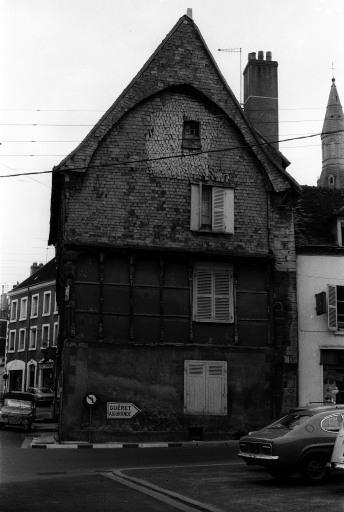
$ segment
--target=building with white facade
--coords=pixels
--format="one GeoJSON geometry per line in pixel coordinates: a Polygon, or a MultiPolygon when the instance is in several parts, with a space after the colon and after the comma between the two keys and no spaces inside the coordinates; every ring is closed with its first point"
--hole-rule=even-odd
{"type": "Polygon", "coordinates": [[[15,287],[9,292],[10,306],[10,313],[7,333],[5,374],[6,378],[6,390],[24,391],[29,387],[53,387],[55,375],[55,359],[59,322],[55,290],[56,286],[56,277],[55,258],[44,265],[33,264],[30,277],[15,287]]]}

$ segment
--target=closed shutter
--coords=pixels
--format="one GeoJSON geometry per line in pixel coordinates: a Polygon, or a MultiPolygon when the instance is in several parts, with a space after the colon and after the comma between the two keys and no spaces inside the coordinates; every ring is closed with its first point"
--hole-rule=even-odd
{"type": "Polygon", "coordinates": [[[337,313],[337,287],[332,285],[328,285],[328,326],[329,330],[334,330],[334,331],[338,330],[337,313]]]}
{"type": "Polygon", "coordinates": [[[213,187],[213,206],[212,227],[212,231],[223,232],[225,231],[224,213],[225,211],[225,189],[218,187],[213,187]]]}
{"type": "Polygon", "coordinates": [[[206,410],[209,415],[227,415],[227,363],[223,361],[217,362],[207,362],[207,371],[206,378],[207,382],[206,389],[207,396],[206,397],[206,410]]]}
{"type": "Polygon", "coordinates": [[[184,364],[184,412],[192,414],[204,414],[205,410],[205,398],[206,394],[205,391],[206,379],[205,366],[203,361],[194,361],[186,360],[184,364]]]}
{"type": "Polygon", "coordinates": [[[227,361],[208,361],[186,360],[184,364],[184,413],[189,414],[218,415],[227,415],[227,361]]]}
{"type": "Polygon", "coordinates": [[[227,322],[232,321],[232,278],[231,273],[229,269],[220,269],[218,270],[214,270],[213,274],[214,278],[214,320],[216,321],[227,322]]]}
{"type": "Polygon", "coordinates": [[[195,230],[193,231],[199,230],[200,226],[200,186],[198,185],[191,185],[191,201],[190,224],[190,230],[195,230]]]}
{"type": "Polygon", "coordinates": [[[194,311],[194,316],[195,320],[200,321],[208,321],[212,320],[212,298],[213,294],[212,275],[212,271],[209,269],[204,269],[202,268],[195,271],[194,288],[195,292],[194,311]]]}

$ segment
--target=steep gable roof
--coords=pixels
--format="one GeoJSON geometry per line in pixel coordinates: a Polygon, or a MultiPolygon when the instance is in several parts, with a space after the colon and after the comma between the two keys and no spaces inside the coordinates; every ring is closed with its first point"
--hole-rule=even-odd
{"type": "Polygon", "coordinates": [[[106,134],[122,116],[137,104],[150,96],[172,86],[188,84],[201,92],[219,106],[231,119],[242,133],[246,141],[261,162],[266,171],[274,189],[280,191],[291,187],[298,188],[297,184],[289,174],[285,172],[280,154],[271,147],[267,151],[262,140],[250,125],[233,93],[226,82],[207,46],[199,30],[191,18],[185,15],[179,20],[131,82],[76,149],[69,154],[53,171],[72,171],[85,172],[95,150],[102,139],[106,134]]]}
{"type": "Polygon", "coordinates": [[[299,252],[306,250],[308,252],[313,249],[314,251],[334,249],[339,251],[344,249],[338,246],[336,238],[332,229],[337,215],[342,215],[341,210],[344,205],[344,190],[323,188],[319,187],[303,186],[295,210],[295,229],[296,247],[299,252]]]}

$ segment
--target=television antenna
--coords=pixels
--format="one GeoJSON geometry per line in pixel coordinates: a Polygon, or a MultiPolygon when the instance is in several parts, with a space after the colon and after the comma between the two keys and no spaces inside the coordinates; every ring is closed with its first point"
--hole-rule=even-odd
{"type": "Polygon", "coordinates": [[[239,63],[240,81],[240,105],[242,105],[242,48],[227,48],[223,49],[219,48],[218,51],[232,53],[239,53],[239,63]]]}

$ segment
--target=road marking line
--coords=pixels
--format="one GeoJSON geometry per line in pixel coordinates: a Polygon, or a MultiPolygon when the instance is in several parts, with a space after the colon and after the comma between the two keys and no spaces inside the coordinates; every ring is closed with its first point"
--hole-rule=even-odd
{"type": "Polygon", "coordinates": [[[120,470],[113,473],[98,473],[103,476],[111,479],[121,484],[129,487],[137,491],[148,495],[158,500],[185,512],[224,512],[223,510],[200,502],[149,483],[143,480],[125,476],[120,474],[120,470]]]}

